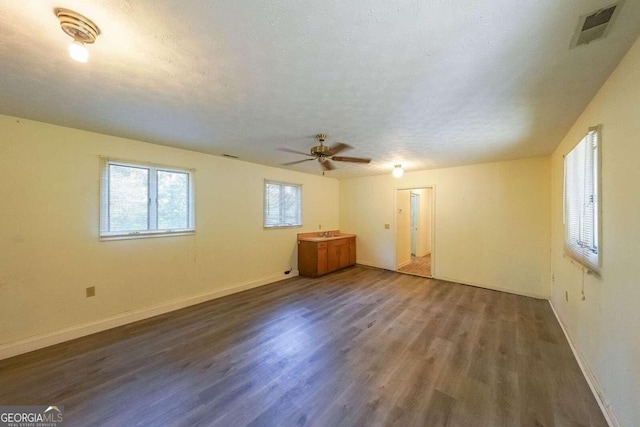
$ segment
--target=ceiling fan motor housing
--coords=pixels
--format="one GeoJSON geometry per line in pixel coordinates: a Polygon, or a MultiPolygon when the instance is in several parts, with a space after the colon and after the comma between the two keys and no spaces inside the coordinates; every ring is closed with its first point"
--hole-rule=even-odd
{"type": "Polygon", "coordinates": [[[316,135],[316,138],[320,144],[320,145],[312,147],[310,153],[315,156],[322,157],[327,156],[331,154],[330,149],[330,148],[323,145],[324,142],[328,136],[325,134],[320,133],[316,135]]]}
{"type": "Polygon", "coordinates": [[[311,153],[312,155],[321,156],[325,156],[330,154],[330,148],[326,146],[322,145],[318,145],[311,148],[311,153]]]}

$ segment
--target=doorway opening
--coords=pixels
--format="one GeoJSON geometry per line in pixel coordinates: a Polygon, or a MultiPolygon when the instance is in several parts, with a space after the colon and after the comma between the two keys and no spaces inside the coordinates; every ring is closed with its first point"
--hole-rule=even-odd
{"type": "Polygon", "coordinates": [[[434,220],[434,188],[429,186],[396,190],[396,271],[403,273],[426,277],[433,277],[434,266],[433,259],[434,250],[433,246],[434,238],[433,228],[434,220]]]}

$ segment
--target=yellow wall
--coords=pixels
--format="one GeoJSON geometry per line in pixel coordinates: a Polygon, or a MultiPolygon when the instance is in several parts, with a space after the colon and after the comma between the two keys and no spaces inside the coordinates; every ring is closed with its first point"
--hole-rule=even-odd
{"type": "Polygon", "coordinates": [[[204,295],[200,300],[218,291],[233,290],[277,280],[291,267],[297,268],[296,233],[324,229],[338,229],[338,180],[176,149],[0,115],[0,201],[0,345],[38,335],[94,323],[120,315],[204,295]],[[99,155],[196,169],[195,177],[196,235],[188,236],[102,242],[98,240],[99,224],[99,155]],[[303,228],[263,230],[263,182],[265,178],[303,184],[303,228]],[[96,297],[86,298],[84,289],[96,285],[96,297]]]}
{"type": "Polygon", "coordinates": [[[387,175],[344,180],[340,182],[340,229],[358,235],[358,263],[395,270],[394,213],[396,188],[416,188],[435,185],[435,230],[434,277],[522,294],[546,298],[550,295],[549,277],[550,217],[550,158],[529,159],[406,173],[400,180],[387,175]],[[391,224],[390,229],[385,229],[384,224],[391,224]]]}
{"type": "Polygon", "coordinates": [[[628,426],[638,425],[640,418],[640,280],[636,267],[640,258],[640,162],[640,42],[638,40],[575,124],[552,156],[552,270],[554,277],[552,288],[552,302],[574,345],[583,358],[590,376],[621,425],[628,426]],[[603,125],[601,146],[602,156],[602,277],[583,275],[579,269],[563,257],[564,234],[563,217],[563,158],[584,135],[590,126],[603,125]],[[582,301],[580,297],[583,281],[586,300],[582,301]],[[565,301],[565,291],[569,296],[569,301],[565,301]]]}

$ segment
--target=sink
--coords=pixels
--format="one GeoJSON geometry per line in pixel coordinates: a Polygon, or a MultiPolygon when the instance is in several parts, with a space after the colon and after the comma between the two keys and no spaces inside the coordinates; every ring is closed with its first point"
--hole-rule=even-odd
{"type": "Polygon", "coordinates": [[[298,235],[300,240],[305,240],[309,241],[318,242],[329,240],[339,239],[351,237],[355,235],[336,232],[326,235],[315,234],[309,233],[302,236],[298,235]]]}
{"type": "Polygon", "coordinates": [[[339,234],[334,234],[327,236],[318,236],[308,237],[307,239],[314,241],[318,241],[332,239],[339,238],[347,236],[347,235],[341,233],[339,234]]]}

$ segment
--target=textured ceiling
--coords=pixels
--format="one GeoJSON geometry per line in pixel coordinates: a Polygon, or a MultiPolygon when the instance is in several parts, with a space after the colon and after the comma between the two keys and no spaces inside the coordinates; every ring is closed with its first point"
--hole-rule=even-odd
{"type": "MultiPolygon", "coordinates": [[[[550,154],[640,33],[640,1],[626,1],[608,37],[583,47],[568,49],[581,15],[611,4],[610,0],[543,0],[531,1],[495,0],[370,0],[366,1],[236,0],[203,1],[131,0],[20,0],[0,4],[0,113],[219,155],[229,153],[247,161],[275,166],[303,157],[277,151],[280,146],[307,152],[314,143],[313,134],[329,133],[329,144],[342,141],[355,147],[343,155],[374,158],[370,165],[342,163],[327,175],[341,178],[388,173],[396,162],[410,170],[443,167],[550,154]],[[103,31],[91,49],[88,64],[74,63],[65,51],[70,40],[60,29],[53,8],[66,7],[90,17],[103,31]]],[[[320,173],[320,167],[313,161],[287,167],[308,173],[320,173]]]]}

